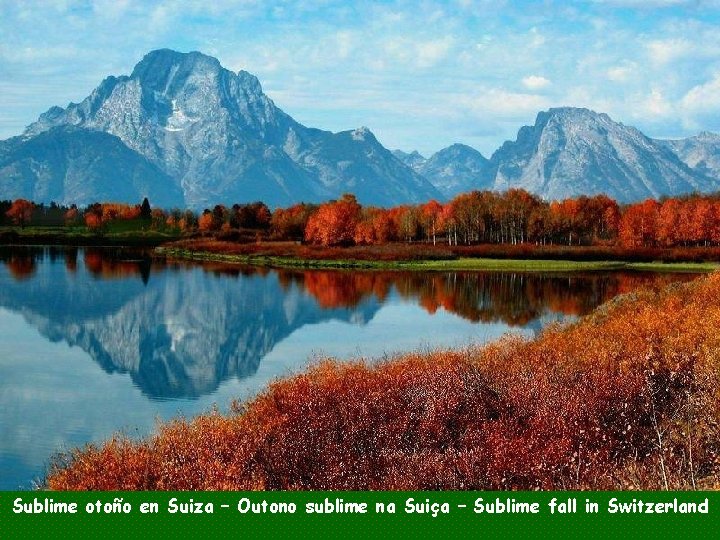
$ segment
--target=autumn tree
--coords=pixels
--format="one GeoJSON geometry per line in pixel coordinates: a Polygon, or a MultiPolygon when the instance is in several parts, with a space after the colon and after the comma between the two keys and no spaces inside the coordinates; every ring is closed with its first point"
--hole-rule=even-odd
{"type": "Polygon", "coordinates": [[[296,240],[302,240],[304,236],[305,231],[310,215],[317,210],[317,205],[301,203],[292,206],[286,209],[278,208],[271,214],[271,233],[273,237],[277,239],[296,240]]]}
{"type": "Polygon", "coordinates": [[[659,244],[665,247],[675,246],[679,239],[679,232],[678,227],[680,219],[682,205],[680,201],[674,198],[664,200],[659,209],[657,225],[657,240],[659,244]]]}
{"type": "Polygon", "coordinates": [[[6,216],[12,220],[12,222],[24,229],[25,227],[31,220],[35,206],[32,202],[24,199],[16,199],[12,204],[10,208],[6,213],[6,216]]]}
{"type": "Polygon", "coordinates": [[[660,204],[652,199],[649,199],[641,203],[631,205],[626,208],[621,219],[619,230],[619,237],[621,245],[628,248],[637,247],[651,246],[656,243],[657,235],[657,227],[660,204]]]}
{"type": "Polygon", "coordinates": [[[84,215],[84,219],[86,227],[92,231],[97,233],[101,232],[104,224],[102,220],[102,216],[94,212],[89,212],[84,215]]]}
{"type": "Polygon", "coordinates": [[[213,230],[213,213],[209,210],[206,209],[200,216],[198,219],[198,227],[199,231],[205,233],[209,232],[213,230]]]}
{"type": "Polygon", "coordinates": [[[237,229],[243,228],[252,229],[261,229],[265,230],[271,227],[272,214],[266,204],[260,201],[249,204],[234,204],[230,210],[228,216],[228,220],[231,227],[237,229]]]}
{"type": "Polygon", "coordinates": [[[399,220],[397,223],[398,236],[407,242],[410,242],[421,237],[421,214],[419,209],[414,206],[404,206],[399,216],[399,220]]]}
{"type": "Polygon", "coordinates": [[[420,215],[421,223],[425,232],[426,237],[428,240],[432,239],[433,245],[436,245],[437,234],[441,232],[442,213],[443,209],[442,205],[437,200],[432,200],[421,206],[420,215]]]}
{"type": "Polygon", "coordinates": [[[393,240],[397,239],[397,229],[387,210],[375,207],[367,207],[362,209],[360,218],[355,228],[354,241],[358,244],[383,244],[393,240]]]}
{"type": "Polygon", "coordinates": [[[354,195],[344,194],[340,200],[330,202],[320,205],[316,212],[309,217],[305,232],[305,239],[309,242],[326,246],[335,245],[348,245],[353,243],[356,226],[359,220],[361,208],[354,195]]]}
{"type": "Polygon", "coordinates": [[[65,212],[64,217],[64,221],[66,226],[70,226],[78,222],[79,213],[77,208],[74,204],[65,212]]]}
{"type": "Polygon", "coordinates": [[[165,212],[160,208],[154,208],[151,212],[151,228],[155,230],[161,229],[165,224],[167,220],[167,216],[165,212]]]}

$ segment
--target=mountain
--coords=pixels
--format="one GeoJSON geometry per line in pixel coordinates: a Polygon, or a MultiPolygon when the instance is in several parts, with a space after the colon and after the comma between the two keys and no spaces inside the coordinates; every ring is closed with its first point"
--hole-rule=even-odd
{"type": "Polygon", "coordinates": [[[246,71],[233,72],[223,68],[218,60],[198,52],[182,53],[166,49],[149,52],[129,75],[107,77],[86,99],[63,108],[53,106],[19,136],[0,142],[0,198],[16,198],[84,204],[100,200],[136,202],[147,196],[154,204],[165,207],[182,206],[200,209],[219,203],[230,204],[262,200],[271,206],[287,206],[301,201],[318,202],[353,192],[361,203],[386,206],[448,198],[471,189],[503,190],[517,186],[549,199],[604,193],[622,202],[720,188],[720,136],[706,133],[680,141],[659,141],[587,109],[564,107],[538,113],[534,126],[522,126],[515,141],[507,141],[488,159],[468,146],[455,144],[426,159],[417,152],[388,151],[366,127],[335,133],[303,126],[279,108],[264,93],[258,79],[246,71]]]}
{"type": "Polygon", "coordinates": [[[661,140],[656,142],[666,145],[674,151],[683,162],[693,169],[701,173],[714,178],[720,178],[720,135],[708,132],[702,132],[696,136],[678,140],[661,140]]]}
{"type": "Polygon", "coordinates": [[[540,112],[534,125],[521,127],[515,141],[507,141],[487,159],[471,147],[457,144],[441,150],[426,160],[395,150],[396,156],[425,177],[448,198],[473,189],[502,191],[512,188],[522,188],[549,200],[603,193],[621,202],[630,202],[667,195],[676,195],[694,192],[712,192],[720,189],[720,135],[705,133],[684,140],[670,141],[650,139],[635,128],[615,122],[607,115],[582,108],[563,107],[540,112]]]}
{"type": "Polygon", "coordinates": [[[476,150],[466,145],[460,144],[454,144],[439,151],[417,166],[415,170],[429,180],[445,197],[450,198],[460,193],[476,190],[489,189],[492,185],[493,166],[489,160],[476,150]]]}
{"type": "Polygon", "coordinates": [[[516,141],[507,141],[490,158],[495,171],[492,187],[497,190],[520,187],[549,199],[555,199],[603,193],[621,202],[628,202],[666,195],[674,195],[696,191],[704,192],[718,189],[720,182],[692,169],[675,154],[669,146],[649,138],[636,129],[611,120],[609,116],[585,109],[568,107],[551,109],[538,114],[534,125],[520,128],[516,141]]]}
{"type": "Polygon", "coordinates": [[[129,149],[119,138],[109,134],[68,126],[59,126],[29,138],[16,137],[0,143],[0,194],[7,199],[25,198],[37,201],[54,201],[65,204],[75,203],[84,205],[99,201],[122,201],[137,202],[147,195],[155,204],[168,208],[183,205],[183,193],[172,178],[141,155],[129,149]]]}
{"type": "MultiPolygon", "coordinates": [[[[81,103],[71,103],[65,108],[53,107],[27,128],[22,138],[27,143],[45,135],[45,145],[52,145],[56,128],[72,126],[83,130],[108,134],[118,138],[135,156],[134,161],[146,160],[173,180],[176,187],[182,191],[185,205],[197,209],[220,203],[228,204],[263,200],[271,206],[285,206],[301,201],[319,201],[338,197],[345,192],[354,192],[361,202],[385,206],[426,200],[440,195],[430,183],[398,160],[382,146],[367,128],[333,133],[303,126],[281,110],[264,94],[257,78],[246,71],[232,72],[222,67],[217,59],[197,52],[185,53],[165,49],[150,52],[136,66],[130,76],[108,77],[81,103]]],[[[30,196],[33,192],[25,187],[33,176],[9,152],[6,166],[15,174],[11,179],[5,178],[2,185],[17,183],[24,187],[14,189],[30,196]]],[[[57,176],[75,166],[81,155],[69,154],[59,159],[66,167],[58,166],[57,176]]],[[[123,158],[109,156],[119,170],[123,170],[123,158]]],[[[91,143],[87,145],[88,154],[96,152],[91,143]]],[[[80,192],[67,191],[66,197],[70,198],[80,192]]]]}
{"type": "Polygon", "coordinates": [[[417,171],[419,167],[428,160],[423,156],[416,150],[412,151],[411,153],[407,153],[401,150],[395,150],[391,153],[398,159],[406,165],[417,171]]]}

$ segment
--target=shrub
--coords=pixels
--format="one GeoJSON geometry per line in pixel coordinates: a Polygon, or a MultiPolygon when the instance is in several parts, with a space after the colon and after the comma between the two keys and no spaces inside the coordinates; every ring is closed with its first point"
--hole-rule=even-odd
{"type": "Polygon", "coordinates": [[[569,327],[552,326],[533,341],[509,336],[487,347],[408,354],[376,365],[324,361],[302,374],[276,382],[249,403],[234,404],[228,416],[214,412],[189,420],[180,419],[160,426],[156,435],[139,442],[116,438],[101,446],[90,446],[59,457],[51,467],[46,486],[53,489],[669,489],[720,488],[720,304],[720,273],[686,284],[669,286],[660,290],[645,289],[613,300],[569,327]]]}

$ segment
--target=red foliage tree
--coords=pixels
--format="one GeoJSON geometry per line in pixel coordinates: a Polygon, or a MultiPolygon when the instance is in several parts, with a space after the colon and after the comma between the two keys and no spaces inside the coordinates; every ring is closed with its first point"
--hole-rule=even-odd
{"type": "Polygon", "coordinates": [[[353,195],[345,194],[339,201],[335,201],[321,205],[315,213],[309,217],[305,232],[305,239],[309,242],[325,246],[336,245],[351,245],[354,240],[356,226],[359,220],[361,207],[353,195]]]}
{"type": "Polygon", "coordinates": [[[23,229],[30,222],[35,206],[32,202],[24,199],[17,199],[12,204],[10,208],[6,213],[6,216],[12,220],[15,224],[20,226],[23,229]]]}

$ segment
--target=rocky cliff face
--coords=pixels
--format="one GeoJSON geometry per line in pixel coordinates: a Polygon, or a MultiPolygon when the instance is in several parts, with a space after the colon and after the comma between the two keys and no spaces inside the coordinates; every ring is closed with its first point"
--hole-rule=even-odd
{"type": "Polygon", "coordinates": [[[421,201],[437,195],[435,188],[426,180],[394,158],[366,128],[336,134],[303,126],[282,111],[264,94],[257,78],[244,71],[235,73],[223,68],[217,59],[195,52],[185,54],[169,50],[157,50],[146,55],[129,76],[108,77],[82,102],[65,108],[53,107],[27,128],[23,138],[31,140],[59,126],[69,126],[114,135],[139,156],[147,160],[175,181],[189,207],[202,208],[219,202],[227,204],[262,200],[272,206],[285,206],[301,201],[322,201],[349,192],[355,193],[360,201],[369,204],[389,205],[421,201]]]}
{"type": "Polygon", "coordinates": [[[720,179],[720,135],[708,132],[703,132],[696,136],[678,140],[659,140],[658,143],[665,144],[677,154],[680,159],[697,172],[716,179],[720,179]]]}
{"type": "Polygon", "coordinates": [[[428,159],[423,156],[416,150],[409,153],[397,149],[392,152],[395,157],[406,165],[412,168],[417,171],[428,159]]]}
{"type": "Polygon", "coordinates": [[[100,201],[119,201],[138,202],[147,196],[158,206],[169,208],[182,206],[184,201],[183,193],[173,178],[141,155],[131,150],[118,138],[110,134],[69,126],[59,126],[40,133],[36,136],[28,138],[16,137],[0,144],[0,197],[9,199],[24,198],[36,201],[54,201],[60,203],[85,205],[100,201]]]}
{"type": "Polygon", "coordinates": [[[521,187],[550,199],[605,193],[621,202],[637,201],[646,198],[717,189],[718,182],[689,168],[668,147],[649,138],[636,129],[613,121],[605,114],[599,114],[586,109],[561,108],[539,113],[535,125],[521,128],[515,141],[507,142],[490,158],[496,169],[493,188],[521,187]]]}
{"type": "Polygon", "coordinates": [[[478,151],[466,145],[460,144],[454,144],[439,151],[423,162],[416,165],[416,170],[432,182],[446,198],[451,198],[457,194],[474,190],[488,189],[492,187],[492,177],[494,170],[492,163],[478,151]]]}
{"type": "Polygon", "coordinates": [[[427,160],[411,165],[449,198],[463,191],[488,189],[502,191],[512,188],[523,188],[548,200],[604,193],[621,202],[631,202],[648,198],[697,192],[710,192],[720,189],[720,136],[705,134],[699,137],[678,141],[662,141],[650,139],[634,128],[612,121],[609,116],[586,109],[565,107],[539,113],[534,125],[521,127],[515,141],[507,141],[487,161],[479,152],[462,145],[454,145],[440,151],[427,160]]]}

